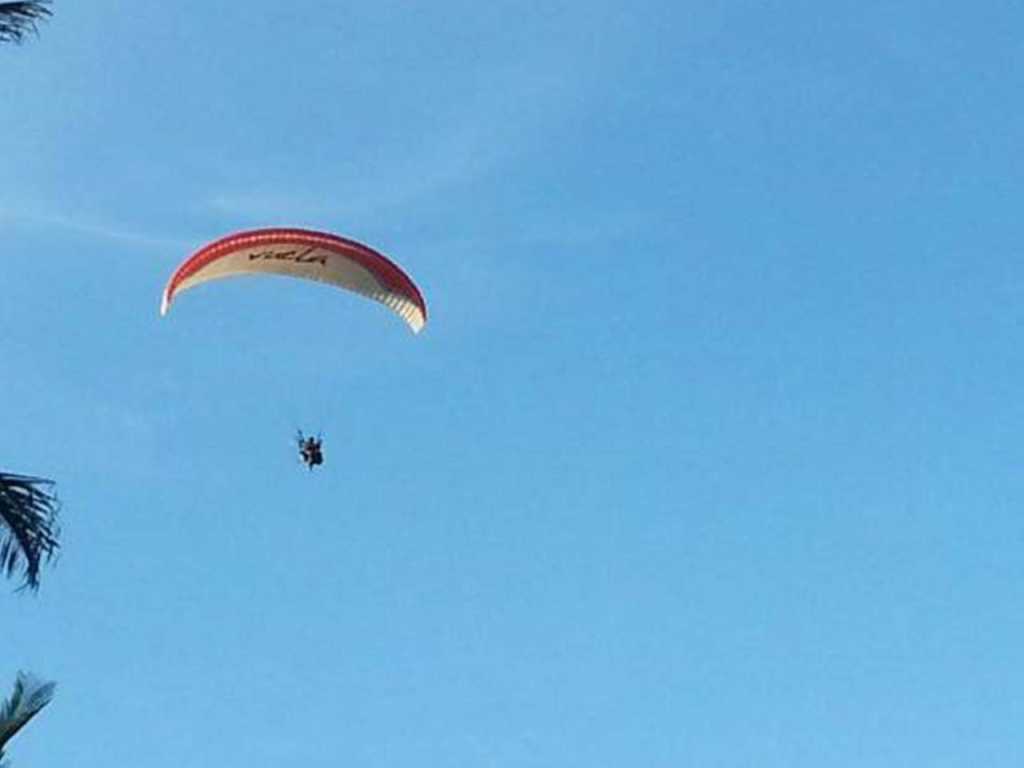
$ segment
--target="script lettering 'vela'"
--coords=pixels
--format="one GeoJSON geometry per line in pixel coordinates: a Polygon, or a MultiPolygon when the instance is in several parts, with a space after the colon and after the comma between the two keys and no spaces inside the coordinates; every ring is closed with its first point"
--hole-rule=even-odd
{"type": "Polygon", "coordinates": [[[289,250],[276,250],[270,249],[251,253],[248,255],[249,261],[264,260],[272,260],[287,261],[302,264],[318,264],[322,266],[326,266],[327,256],[320,254],[314,254],[315,248],[310,247],[300,251],[295,249],[289,250]]]}

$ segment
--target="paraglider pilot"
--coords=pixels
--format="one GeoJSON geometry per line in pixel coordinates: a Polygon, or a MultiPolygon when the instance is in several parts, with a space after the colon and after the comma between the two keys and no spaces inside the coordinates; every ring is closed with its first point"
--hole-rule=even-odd
{"type": "Polygon", "coordinates": [[[297,440],[299,446],[300,456],[302,460],[310,469],[323,463],[322,442],[321,438],[304,437],[301,431],[299,431],[297,440]]]}

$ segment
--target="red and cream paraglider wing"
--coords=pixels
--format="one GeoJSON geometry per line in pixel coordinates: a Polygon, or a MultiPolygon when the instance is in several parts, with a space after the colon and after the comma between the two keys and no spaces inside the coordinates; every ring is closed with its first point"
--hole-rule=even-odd
{"type": "Polygon", "coordinates": [[[363,244],[331,234],[301,229],[263,229],[237,233],[213,242],[199,250],[178,267],[166,285],[161,301],[161,315],[166,314],[174,298],[183,291],[207,281],[247,274],[277,274],[329,283],[382,303],[398,315],[417,333],[424,327],[427,317],[426,305],[419,289],[399,267],[383,255],[363,244]]]}

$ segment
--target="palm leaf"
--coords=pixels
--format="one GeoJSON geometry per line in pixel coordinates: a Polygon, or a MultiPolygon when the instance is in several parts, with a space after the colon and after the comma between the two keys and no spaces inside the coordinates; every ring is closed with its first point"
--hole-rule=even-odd
{"type": "Polygon", "coordinates": [[[13,736],[17,733],[52,700],[56,685],[54,682],[44,682],[19,671],[11,697],[6,702],[0,702],[0,761],[4,756],[4,748],[13,736]]]}
{"type": "Polygon", "coordinates": [[[4,473],[0,473],[0,574],[10,577],[19,569],[24,571],[24,588],[37,589],[39,585],[39,574],[42,563],[51,559],[59,547],[58,501],[52,490],[53,482],[47,479],[4,473]]]}
{"type": "Polygon", "coordinates": [[[0,42],[21,42],[29,32],[35,32],[37,22],[51,15],[51,11],[47,8],[50,0],[35,0],[24,2],[0,2],[0,42]]]}

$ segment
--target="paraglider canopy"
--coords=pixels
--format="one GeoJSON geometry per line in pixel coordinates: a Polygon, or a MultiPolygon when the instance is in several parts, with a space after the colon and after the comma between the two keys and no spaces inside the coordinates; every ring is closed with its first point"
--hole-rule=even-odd
{"type": "Polygon", "coordinates": [[[427,317],[426,305],[421,292],[406,273],[388,258],[366,245],[332,234],[302,229],[272,228],[239,232],[210,243],[196,252],[176,269],[164,289],[160,312],[165,316],[176,296],[187,289],[208,281],[248,274],[276,274],[324,282],[359,294],[384,304],[407,323],[415,334],[424,328],[427,317]]]}

